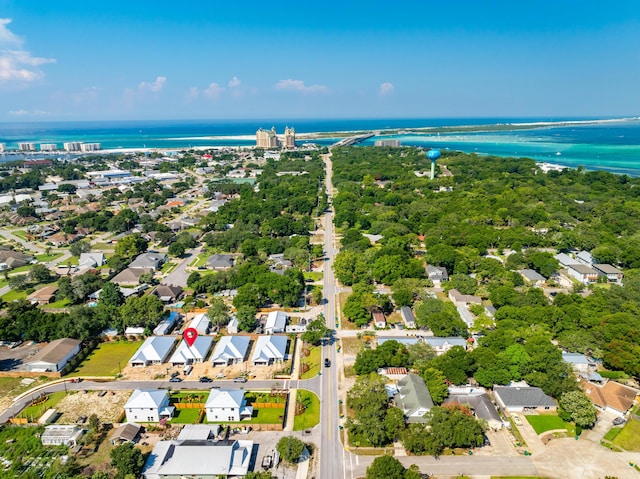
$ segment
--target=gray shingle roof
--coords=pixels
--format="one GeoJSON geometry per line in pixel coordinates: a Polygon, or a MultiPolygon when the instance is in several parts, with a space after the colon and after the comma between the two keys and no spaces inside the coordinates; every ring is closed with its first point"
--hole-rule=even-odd
{"type": "Polygon", "coordinates": [[[538,387],[506,387],[496,386],[494,388],[494,392],[506,407],[553,407],[558,406],[553,399],[547,395],[538,387]]]}

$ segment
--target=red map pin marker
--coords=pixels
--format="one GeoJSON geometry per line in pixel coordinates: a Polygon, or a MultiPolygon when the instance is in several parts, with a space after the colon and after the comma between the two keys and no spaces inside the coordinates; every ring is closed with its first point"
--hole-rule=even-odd
{"type": "Polygon", "coordinates": [[[189,346],[190,347],[192,346],[196,339],[198,335],[198,333],[196,329],[191,327],[186,329],[185,328],[183,335],[184,339],[189,346]]]}

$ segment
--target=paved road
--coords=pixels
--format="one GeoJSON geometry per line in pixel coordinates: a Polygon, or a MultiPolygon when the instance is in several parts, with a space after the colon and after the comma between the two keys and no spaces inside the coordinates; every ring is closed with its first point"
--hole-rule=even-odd
{"type": "Polygon", "coordinates": [[[13,234],[12,231],[8,230],[5,228],[0,228],[0,235],[5,237],[8,240],[12,240],[18,243],[26,249],[30,251],[35,254],[44,254],[46,250],[40,247],[13,234]]]}
{"type": "Polygon", "coordinates": [[[200,254],[203,248],[201,245],[200,247],[186,251],[186,256],[178,266],[161,281],[161,284],[166,285],[171,285],[185,287],[187,286],[187,280],[190,274],[190,273],[186,271],[187,266],[193,262],[196,256],[200,254]]]}

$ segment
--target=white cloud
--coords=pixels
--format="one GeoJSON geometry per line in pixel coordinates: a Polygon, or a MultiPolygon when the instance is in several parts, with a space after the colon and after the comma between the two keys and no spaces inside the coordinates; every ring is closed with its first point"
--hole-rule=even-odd
{"type": "Polygon", "coordinates": [[[278,81],[275,85],[275,89],[281,90],[296,91],[304,93],[327,92],[328,88],[323,85],[311,85],[307,86],[302,80],[287,79],[278,81]]]}
{"type": "Polygon", "coordinates": [[[190,87],[188,91],[185,96],[185,100],[189,102],[195,99],[199,96],[200,92],[198,88],[194,86],[195,87],[190,87]]]}
{"type": "Polygon", "coordinates": [[[7,26],[11,23],[12,19],[0,18],[0,81],[30,82],[44,77],[44,73],[36,67],[49,63],[54,63],[56,59],[36,57],[32,56],[31,53],[23,48],[23,41],[10,30],[7,26]]]}
{"type": "Polygon", "coordinates": [[[162,90],[167,79],[165,76],[158,76],[155,81],[151,82],[147,82],[143,81],[138,86],[139,90],[145,91],[149,91],[155,93],[159,92],[162,90]]]}
{"type": "Polygon", "coordinates": [[[80,104],[89,104],[93,103],[97,99],[98,93],[102,89],[95,86],[90,87],[86,87],[79,92],[73,93],[72,92],[71,97],[75,103],[80,104]]]}
{"type": "Polygon", "coordinates": [[[231,88],[236,88],[240,86],[241,84],[241,80],[236,76],[234,76],[228,83],[228,87],[231,88]]]}
{"type": "Polygon", "coordinates": [[[206,96],[213,99],[217,99],[225,89],[225,88],[220,86],[218,83],[213,82],[209,84],[209,85],[203,92],[205,96],[206,96]]]}
{"type": "Polygon", "coordinates": [[[379,91],[379,95],[381,96],[385,96],[390,95],[395,92],[394,91],[394,86],[392,83],[388,82],[384,82],[380,84],[379,91]]]}
{"type": "Polygon", "coordinates": [[[14,116],[41,116],[48,115],[49,113],[45,111],[41,110],[30,110],[20,109],[18,110],[12,110],[8,111],[8,114],[14,116]]]}

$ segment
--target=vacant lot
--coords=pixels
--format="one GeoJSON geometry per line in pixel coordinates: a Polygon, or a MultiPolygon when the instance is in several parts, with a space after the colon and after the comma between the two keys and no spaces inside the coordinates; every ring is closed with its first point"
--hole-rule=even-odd
{"type": "Polygon", "coordinates": [[[309,353],[308,357],[302,354],[301,359],[301,369],[303,363],[309,366],[308,370],[300,375],[300,379],[309,379],[317,375],[321,368],[321,347],[317,346],[313,346],[309,348],[308,347],[309,353]]]}
{"type": "Polygon", "coordinates": [[[111,391],[101,397],[98,391],[79,392],[74,391],[67,394],[62,397],[57,404],[56,408],[62,415],[58,422],[61,423],[75,423],[78,417],[83,415],[88,416],[92,414],[96,414],[101,422],[116,422],[120,417],[124,410],[124,405],[132,393],[129,391],[111,391]]]}
{"type": "Polygon", "coordinates": [[[640,420],[633,418],[631,418],[618,434],[615,437],[612,442],[616,445],[628,451],[633,451],[635,452],[640,451],[640,420]]]}
{"type": "Polygon", "coordinates": [[[526,419],[531,425],[537,434],[541,434],[547,431],[556,430],[567,429],[568,424],[566,423],[556,415],[525,415],[526,419]]]}
{"type": "Polygon", "coordinates": [[[131,341],[122,341],[118,342],[106,342],[99,345],[70,376],[114,376],[121,372],[121,368],[123,368],[127,365],[128,361],[141,344],[141,342],[131,341]]]}

